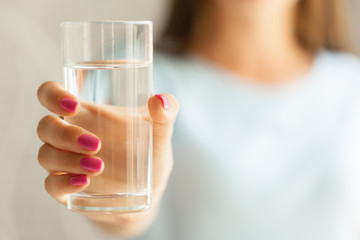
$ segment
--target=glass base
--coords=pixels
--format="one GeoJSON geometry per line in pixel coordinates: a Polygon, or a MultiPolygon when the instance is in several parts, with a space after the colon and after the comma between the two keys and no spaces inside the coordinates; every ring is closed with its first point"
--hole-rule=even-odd
{"type": "Polygon", "coordinates": [[[107,194],[107,195],[80,193],[72,194],[68,196],[67,207],[72,210],[77,212],[81,212],[89,214],[119,214],[136,212],[145,211],[149,209],[151,205],[151,194],[147,192],[145,193],[133,193],[129,194],[125,193],[117,194],[107,194]]]}

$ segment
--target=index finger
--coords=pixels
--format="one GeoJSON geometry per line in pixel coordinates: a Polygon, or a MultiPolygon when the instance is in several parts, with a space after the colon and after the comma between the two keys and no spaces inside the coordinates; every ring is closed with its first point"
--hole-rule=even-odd
{"type": "Polygon", "coordinates": [[[53,81],[49,81],[44,83],[38,88],[37,95],[40,102],[43,106],[52,112],[59,115],[64,116],[73,116],[77,114],[80,110],[80,106],[79,102],[76,97],[64,89],[59,83],[53,81]]]}

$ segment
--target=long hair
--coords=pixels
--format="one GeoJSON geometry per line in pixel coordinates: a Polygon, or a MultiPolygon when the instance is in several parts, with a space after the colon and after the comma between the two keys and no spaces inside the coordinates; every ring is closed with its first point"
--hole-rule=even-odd
{"type": "MultiPolygon", "coordinates": [[[[348,25],[346,16],[344,0],[299,0],[297,4],[296,25],[296,29],[297,37],[302,46],[308,51],[315,52],[320,49],[325,49],[346,51],[350,51],[350,43],[348,25]]],[[[196,18],[203,9],[205,3],[211,0],[173,0],[168,21],[166,24],[158,45],[159,48],[176,54],[180,54],[186,51],[189,47],[194,29],[196,18]]]]}

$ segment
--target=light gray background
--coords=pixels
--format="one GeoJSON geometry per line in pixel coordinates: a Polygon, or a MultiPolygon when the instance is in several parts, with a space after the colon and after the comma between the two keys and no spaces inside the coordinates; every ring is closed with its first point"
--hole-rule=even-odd
{"type": "MultiPolygon", "coordinates": [[[[38,148],[41,144],[36,135],[36,128],[38,120],[47,113],[38,103],[36,97],[36,89],[43,82],[49,80],[61,81],[62,75],[60,52],[60,29],[59,25],[61,21],[113,19],[124,20],[154,20],[154,30],[156,39],[161,28],[169,0],[40,0],[0,0],[0,143],[0,239],[30,239],[26,236],[48,236],[57,232],[53,226],[61,223],[52,221],[42,222],[44,233],[34,233],[35,229],[27,227],[27,222],[32,221],[32,215],[36,214],[46,219],[50,216],[46,214],[59,207],[59,218],[65,218],[70,225],[75,217],[66,217],[71,213],[63,209],[44,192],[43,183],[46,173],[38,166],[36,158],[38,148]]],[[[360,0],[351,0],[349,13],[352,21],[353,33],[358,53],[360,51],[360,0]]]]}

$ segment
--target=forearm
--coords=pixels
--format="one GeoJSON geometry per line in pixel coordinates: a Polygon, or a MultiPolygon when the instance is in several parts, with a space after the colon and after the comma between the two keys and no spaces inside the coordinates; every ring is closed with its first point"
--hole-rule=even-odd
{"type": "Polygon", "coordinates": [[[112,215],[106,215],[94,217],[92,216],[88,218],[95,224],[95,225],[108,234],[122,237],[126,238],[130,238],[135,237],[141,234],[149,228],[154,220],[156,216],[158,207],[153,205],[148,211],[144,212],[133,213],[118,215],[110,216],[112,215]]]}
{"type": "Polygon", "coordinates": [[[152,205],[150,209],[146,211],[142,212],[124,214],[114,215],[86,215],[95,225],[105,232],[109,234],[126,238],[130,238],[135,237],[141,234],[147,230],[151,225],[155,219],[159,208],[161,198],[163,194],[163,190],[154,192],[152,201],[152,205]]]}
{"type": "MultiPolygon", "coordinates": [[[[173,165],[172,156],[172,152],[171,147],[168,147],[163,156],[160,156],[165,159],[171,159],[158,170],[162,174],[155,174],[155,176],[161,175],[161,178],[155,177],[153,178],[153,182],[152,205],[150,209],[146,211],[142,212],[133,213],[116,215],[88,215],[87,217],[98,226],[102,230],[109,234],[127,238],[135,237],[141,234],[150,227],[152,223],[155,219],[158,211],[163,194],[167,186],[167,184],[173,165]]],[[[159,156],[154,155],[154,158],[159,156]]]]}

